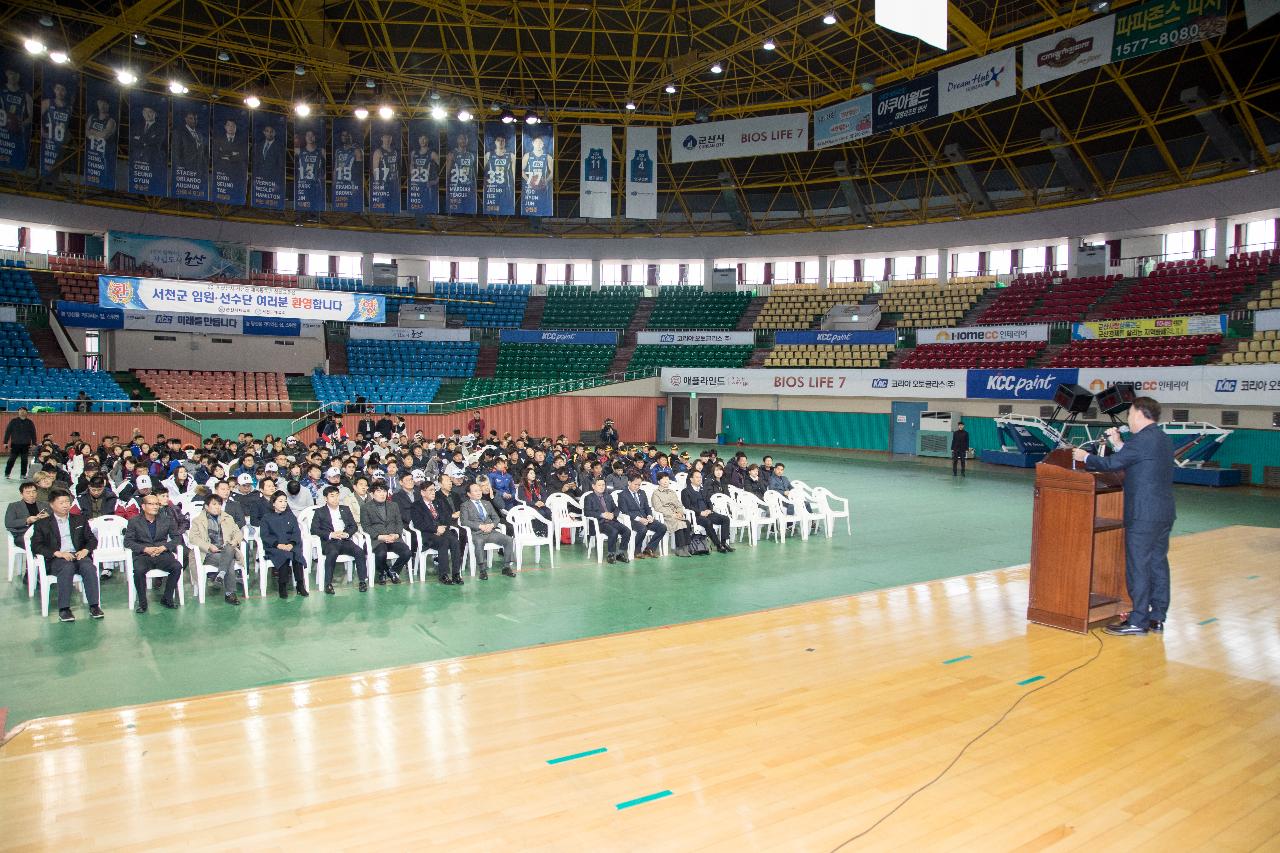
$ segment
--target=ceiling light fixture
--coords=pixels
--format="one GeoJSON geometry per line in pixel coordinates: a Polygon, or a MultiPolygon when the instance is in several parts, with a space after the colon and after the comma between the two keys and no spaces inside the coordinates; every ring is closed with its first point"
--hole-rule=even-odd
{"type": "Polygon", "coordinates": [[[301,64],[296,64],[294,70],[295,75],[300,76],[304,76],[306,73],[306,67],[301,64]]]}
{"type": "Polygon", "coordinates": [[[31,54],[36,55],[43,53],[46,49],[44,44],[38,40],[33,38],[29,38],[24,41],[24,46],[27,52],[31,54]]]}
{"type": "Polygon", "coordinates": [[[132,71],[126,69],[122,69],[117,72],[116,79],[122,85],[127,86],[132,85],[137,82],[138,78],[132,71]]]}
{"type": "Polygon", "coordinates": [[[772,38],[766,38],[762,45],[762,49],[766,51],[772,51],[776,49],[776,44],[772,38]]]}
{"type": "Polygon", "coordinates": [[[446,110],[441,105],[436,105],[431,108],[430,113],[432,118],[438,121],[444,120],[447,116],[446,110]]]}
{"type": "Polygon", "coordinates": [[[395,110],[389,105],[383,105],[379,107],[379,117],[384,120],[389,120],[393,118],[395,114],[395,110]]]}
{"type": "Polygon", "coordinates": [[[42,27],[51,28],[54,26],[54,20],[49,14],[40,15],[39,22],[42,27]]]}
{"type": "Polygon", "coordinates": [[[147,40],[143,34],[139,33],[135,33],[132,38],[133,42],[136,46],[142,47],[147,45],[147,40]]]}
{"type": "Polygon", "coordinates": [[[372,89],[376,88],[376,82],[371,78],[367,78],[365,82],[365,87],[368,89],[372,89]]]}
{"type": "Polygon", "coordinates": [[[824,24],[829,26],[837,23],[837,18],[834,12],[828,12],[823,18],[822,20],[824,24]]]}
{"type": "Polygon", "coordinates": [[[367,119],[369,115],[369,110],[364,107],[358,107],[353,111],[356,118],[363,121],[367,119]]]}
{"type": "Polygon", "coordinates": [[[677,88],[674,83],[669,83],[664,87],[664,91],[668,94],[674,94],[677,92],[677,88]]]}
{"type": "Polygon", "coordinates": [[[468,122],[472,120],[473,116],[472,112],[464,107],[457,112],[457,119],[462,122],[468,122]]]}
{"type": "Polygon", "coordinates": [[[500,119],[503,124],[510,124],[515,122],[515,114],[509,109],[503,109],[501,114],[500,119]]]}
{"type": "Polygon", "coordinates": [[[55,64],[60,65],[64,64],[70,59],[66,51],[57,50],[50,52],[49,56],[51,61],[55,64]]]}
{"type": "Polygon", "coordinates": [[[303,102],[300,102],[295,105],[295,113],[301,117],[306,117],[310,115],[311,109],[307,103],[303,102]]]}
{"type": "Polygon", "coordinates": [[[186,94],[188,92],[188,88],[178,80],[171,80],[168,86],[169,91],[173,94],[178,95],[186,94]]]}
{"type": "Polygon", "coordinates": [[[244,103],[251,109],[257,109],[261,104],[260,99],[255,95],[250,94],[244,98],[244,103]]]}
{"type": "Polygon", "coordinates": [[[224,49],[220,49],[217,54],[217,60],[224,62],[229,61],[231,57],[228,51],[224,49]]]}
{"type": "Polygon", "coordinates": [[[524,120],[527,125],[536,125],[540,123],[541,119],[537,112],[531,110],[526,115],[524,120]]]}
{"type": "Polygon", "coordinates": [[[711,65],[710,69],[711,73],[716,74],[722,73],[723,69],[719,62],[716,62],[711,65]]]}
{"type": "Polygon", "coordinates": [[[637,107],[634,101],[628,101],[625,105],[625,109],[629,111],[635,111],[637,107]]]}
{"type": "Polygon", "coordinates": [[[1110,7],[1110,3],[1109,0],[1096,0],[1095,2],[1091,3],[1090,8],[1091,11],[1098,14],[1103,14],[1109,11],[1110,7]]]}

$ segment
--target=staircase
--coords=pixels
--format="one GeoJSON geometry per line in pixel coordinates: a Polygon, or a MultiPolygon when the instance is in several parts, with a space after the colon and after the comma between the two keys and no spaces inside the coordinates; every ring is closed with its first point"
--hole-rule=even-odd
{"type": "Polygon", "coordinates": [[[752,331],[755,320],[761,312],[766,301],[766,297],[753,297],[747,306],[735,327],[735,331],[752,331]]]}
{"type": "Polygon", "coordinates": [[[333,375],[345,375],[349,373],[346,346],[346,341],[332,337],[326,336],[325,346],[328,363],[328,374],[333,375]]]}
{"type": "Polygon", "coordinates": [[[310,376],[302,375],[286,377],[286,383],[287,393],[292,405],[292,410],[296,413],[302,413],[310,410],[315,405],[316,395],[310,376]]]}
{"type": "Polygon", "coordinates": [[[1043,350],[1039,354],[1032,362],[1032,367],[1041,367],[1048,366],[1058,354],[1070,344],[1070,342],[1059,344],[1050,344],[1043,350]]]}
{"type": "Polygon", "coordinates": [[[959,326],[967,326],[976,324],[977,318],[992,304],[993,304],[1004,289],[996,288],[991,288],[984,293],[976,303],[967,311],[956,325],[959,326]]]}
{"type": "Polygon", "coordinates": [[[626,329],[618,333],[618,345],[612,362],[609,369],[610,374],[626,370],[636,348],[636,333],[645,329],[655,307],[656,299],[649,297],[642,297],[638,302],[637,307],[626,329]]]}
{"type": "Polygon", "coordinates": [[[46,270],[28,269],[30,275],[39,295],[42,304],[48,306],[61,298],[60,289],[55,274],[46,270]]]}
{"type": "Polygon", "coordinates": [[[129,371],[118,371],[111,374],[130,400],[154,401],[156,398],[153,392],[139,380],[135,374],[129,371]]]}
{"type": "Polygon", "coordinates": [[[66,369],[70,366],[52,330],[46,326],[42,327],[27,326],[28,332],[39,353],[46,368],[53,369],[66,369]]]}
{"type": "Polygon", "coordinates": [[[546,296],[530,296],[527,302],[521,328],[526,329],[540,329],[545,309],[546,300],[546,296]]]}
{"type": "Polygon", "coordinates": [[[624,333],[629,335],[633,343],[625,344],[621,344],[617,347],[614,358],[608,369],[608,373],[618,373],[626,370],[636,348],[634,333],[624,333]]]}
{"type": "Polygon", "coordinates": [[[1266,269],[1246,291],[1230,303],[1221,309],[1222,314],[1248,310],[1248,303],[1258,298],[1260,293],[1270,287],[1271,283],[1280,278],[1280,265],[1273,264],[1266,269]]]}
{"type": "Polygon", "coordinates": [[[494,345],[482,345],[479,350],[474,376],[478,378],[491,378],[495,375],[499,352],[499,347],[494,345]]]}
{"type": "Polygon", "coordinates": [[[1138,278],[1121,279],[1108,291],[1091,305],[1085,313],[1085,319],[1093,316],[1105,306],[1124,301],[1133,285],[1138,282],[1138,278]]]}
{"type": "Polygon", "coordinates": [[[758,367],[762,367],[772,347],[767,347],[756,346],[746,366],[751,368],[758,367]]]}

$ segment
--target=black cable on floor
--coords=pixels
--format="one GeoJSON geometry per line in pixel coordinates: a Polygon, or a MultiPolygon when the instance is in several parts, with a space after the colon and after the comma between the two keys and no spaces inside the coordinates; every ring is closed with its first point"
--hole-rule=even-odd
{"type": "Polygon", "coordinates": [[[932,779],[910,793],[889,811],[864,830],[846,840],[832,849],[830,853],[834,853],[867,835],[905,806],[912,799],[942,779],[959,761],[968,749],[996,728],[1027,698],[1061,681],[1073,673],[1086,667],[1098,659],[1103,648],[1103,642],[1099,633],[1095,630],[1090,632],[1098,644],[1095,653],[1087,660],[1039,686],[1024,693],[989,726],[965,744],[948,764],[932,779]]]}

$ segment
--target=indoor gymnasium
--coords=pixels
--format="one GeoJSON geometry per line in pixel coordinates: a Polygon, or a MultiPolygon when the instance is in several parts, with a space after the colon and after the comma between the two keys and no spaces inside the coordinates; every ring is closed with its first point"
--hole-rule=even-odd
{"type": "Polygon", "coordinates": [[[1272,0],[896,0],[710,3],[121,0],[104,4],[16,0],[0,10],[0,370],[6,577],[0,601],[0,849],[507,850],[1280,850],[1280,207],[1280,5],[1272,0]]]}

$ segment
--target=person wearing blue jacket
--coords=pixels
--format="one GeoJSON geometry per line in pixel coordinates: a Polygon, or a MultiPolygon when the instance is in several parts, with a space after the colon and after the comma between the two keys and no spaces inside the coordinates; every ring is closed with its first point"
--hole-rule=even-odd
{"type": "Polygon", "coordinates": [[[306,564],[300,527],[296,517],[289,507],[288,493],[281,491],[275,493],[271,502],[271,511],[262,517],[260,533],[266,559],[270,561],[276,571],[279,597],[287,599],[291,572],[298,596],[309,597],[306,581],[306,564]]]}
{"type": "Polygon", "coordinates": [[[1102,457],[1077,447],[1073,452],[1074,459],[1091,471],[1123,471],[1125,475],[1123,490],[1126,561],[1126,584],[1133,606],[1127,620],[1104,628],[1107,633],[1122,636],[1144,635],[1151,631],[1162,634],[1170,600],[1169,536],[1176,514],[1173,490],[1174,454],[1171,438],[1157,425],[1161,412],[1159,402],[1146,396],[1133,400],[1127,415],[1129,438],[1122,441],[1120,430],[1114,427],[1106,431],[1106,438],[1116,452],[1102,457]]]}

